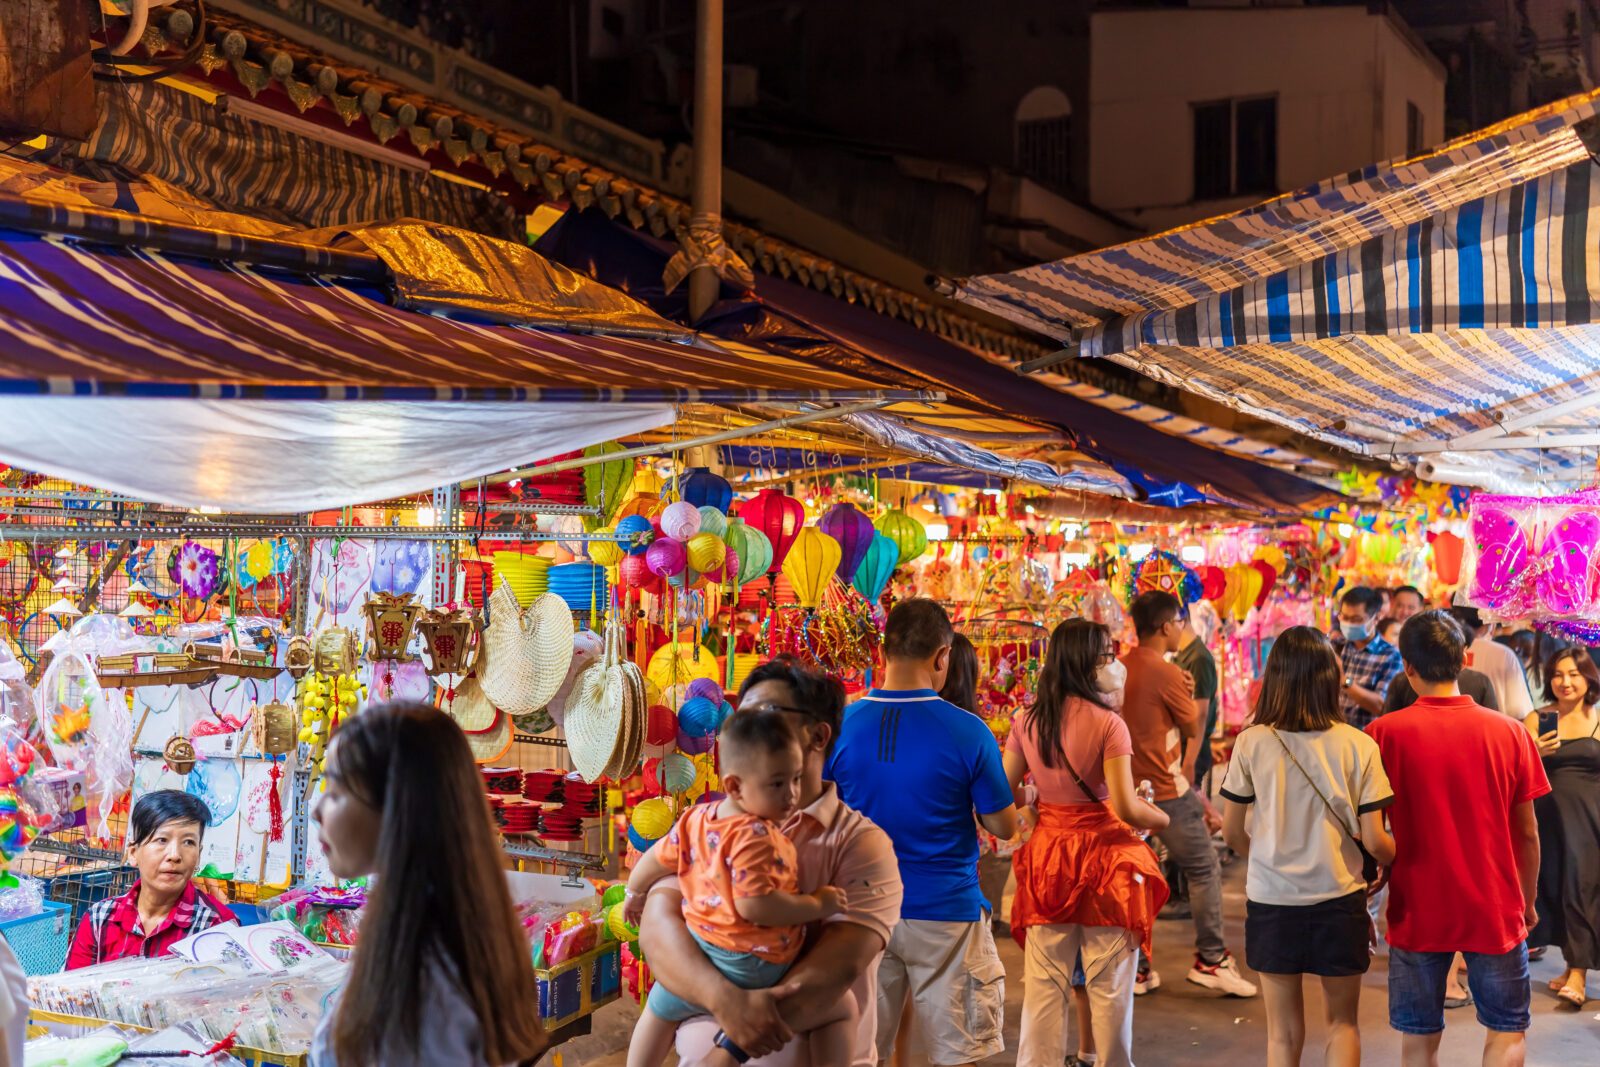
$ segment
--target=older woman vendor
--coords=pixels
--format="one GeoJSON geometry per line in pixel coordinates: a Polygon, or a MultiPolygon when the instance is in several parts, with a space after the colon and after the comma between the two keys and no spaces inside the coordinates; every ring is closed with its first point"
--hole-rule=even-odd
{"type": "Polygon", "coordinates": [[[126,894],[97,902],[83,915],[65,967],[70,970],[132,956],[157,957],[166,954],[174,943],[215,925],[234,920],[235,916],[221,901],[193,885],[192,877],[199,863],[201,839],[211,817],[207,804],[197,797],[175,789],[146,793],[134,806],[129,820],[127,862],[139,869],[139,879],[126,894]]]}

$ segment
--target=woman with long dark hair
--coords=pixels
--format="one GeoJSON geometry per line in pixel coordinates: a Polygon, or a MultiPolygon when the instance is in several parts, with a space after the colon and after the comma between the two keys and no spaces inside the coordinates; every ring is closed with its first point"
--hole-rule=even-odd
{"type": "Polygon", "coordinates": [[[1587,1000],[1586,971],[1600,968],[1600,708],[1600,673],[1584,648],[1567,648],[1553,653],[1543,671],[1546,706],[1537,712],[1539,747],[1552,792],[1535,800],[1541,848],[1537,911],[1539,922],[1529,936],[1530,946],[1559,945],[1566,970],[1550,986],[1564,1004],[1581,1010],[1587,1000]]]}
{"type": "Polygon", "coordinates": [[[1358,1013],[1361,978],[1370,964],[1365,850],[1381,864],[1394,860],[1395,841],[1384,826],[1382,810],[1395,799],[1374,740],[1344,721],[1340,707],[1343,670],[1329,639],[1311,626],[1286,629],[1275,641],[1268,658],[1252,724],[1238,736],[1221,792],[1225,800],[1224,836],[1232,850],[1247,858],[1246,962],[1262,976],[1267,1017],[1268,1067],[1298,1067],[1305,1042],[1303,975],[1320,976],[1329,1028],[1324,1062],[1332,1067],[1356,1067],[1360,1061],[1358,1013]],[[1253,828],[1246,830],[1246,810],[1255,807],[1253,828]]]}
{"type": "Polygon", "coordinates": [[[965,635],[956,632],[952,641],[949,666],[946,680],[939,694],[941,698],[958,707],[975,714],[979,713],[977,691],[979,663],[975,647],[965,635]]]}
{"type": "Polygon", "coordinates": [[[1017,885],[1011,916],[1013,935],[1024,945],[1026,983],[1017,1064],[1021,1067],[1058,1067],[1066,1059],[1064,1017],[1073,967],[1080,960],[1089,993],[1094,1044],[1105,1067],[1128,1067],[1131,1063],[1133,990],[1139,949],[1149,952],[1154,921],[1169,892],[1156,859],[1135,830],[1161,830],[1169,824],[1165,813],[1136,795],[1131,768],[1132,743],[1126,724],[1107,704],[1107,694],[1118,686],[1113,643],[1105,625],[1075,618],[1059,625],[1051,637],[1032,708],[1015,719],[1004,756],[1005,772],[1018,796],[1024,778],[1031,773],[1039,795],[1039,821],[1033,835],[1013,859],[1017,885]]]}
{"type": "Polygon", "coordinates": [[[349,977],[318,1028],[311,1054],[312,1067],[421,1067],[445,1063],[486,1067],[532,1063],[549,1043],[538,1021],[538,1000],[528,942],[516,917],[480,776],[464,735],[454,721],[427,704],[399,702],[369,709],[343,724],[327,751],[324,792],[313,813],[331,872],[341,879],[374,876],[349,977]]]}

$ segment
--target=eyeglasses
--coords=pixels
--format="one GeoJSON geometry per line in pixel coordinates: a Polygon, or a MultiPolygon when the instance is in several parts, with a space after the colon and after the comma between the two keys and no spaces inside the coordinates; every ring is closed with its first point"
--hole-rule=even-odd
{"type": "Polygon", "coordinates": [[[738,712],[766,712],[773,711],[801,715],[815,720],[816,716],[806,709],[781,704],[771,701],[758,704],[747,706],[741,705],[738,712]]]}

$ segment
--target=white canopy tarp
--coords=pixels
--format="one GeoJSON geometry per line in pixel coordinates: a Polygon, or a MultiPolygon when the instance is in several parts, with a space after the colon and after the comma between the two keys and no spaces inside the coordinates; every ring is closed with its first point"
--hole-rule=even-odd
{"type": "Polygon", "coordinates": [[[0,396],[0,460],[21,468],[163,504],[271,514],[301,513],[393,498],[475,478],[671,423],[676,415],[671,404],[596,403],[431,402],[27,396],[0,396]]]}

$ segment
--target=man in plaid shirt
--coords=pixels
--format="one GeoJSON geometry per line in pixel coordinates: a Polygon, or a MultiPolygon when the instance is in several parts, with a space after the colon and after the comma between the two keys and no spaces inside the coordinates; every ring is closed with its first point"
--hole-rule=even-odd
{"type": "Polygon", "coordinates": [[[1339,620],[1342,643],[1339,649],[1343,665],[1342,709],[1347,721],[1358,729],[1363,729],[1382,714],[1389,684],[1403,669],[1399,651],[1376,634],[1376,626],[1383,602],[1380,595],[1370,587],[1358,586],[1346,591],[1340,601],[1339,620]]]}
{"type": "Polygon", "coordinates": [[[166,955],[174,943],[218,924],[236,919],[230,909],[215,897],[198,889],[191,880],[199,861],[201,837],[212,816],[206,804],[198,797],[176,790],[158,790],[141,797],[130,814],[128,837],[128,861],[139,869],[140,878],[126,894],[97,902],[83,914],[65,968],[70,970],[131,956],[156,957],[166,955]]]}

